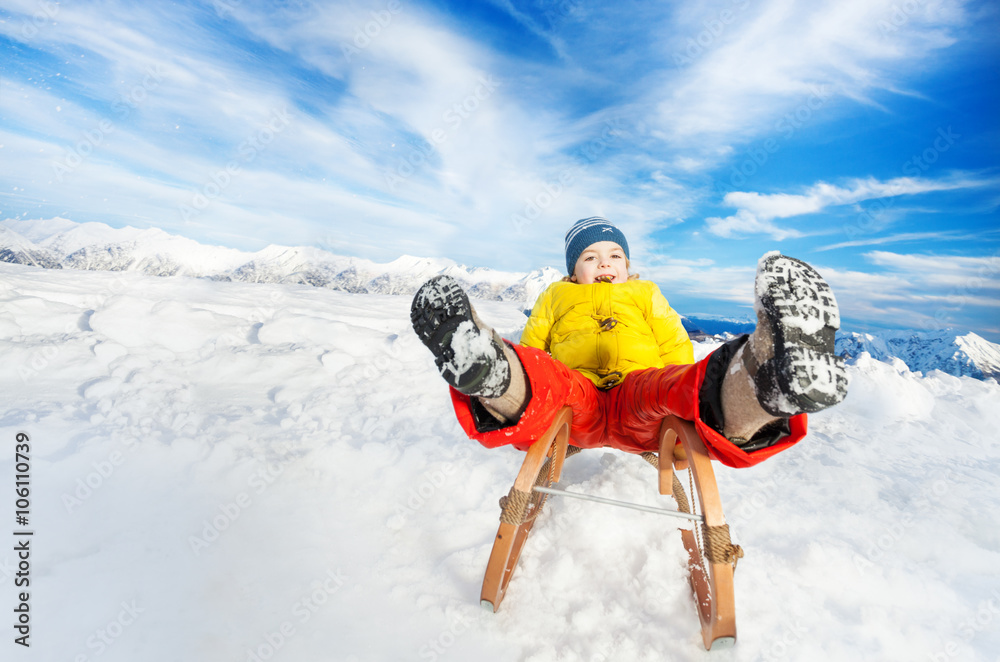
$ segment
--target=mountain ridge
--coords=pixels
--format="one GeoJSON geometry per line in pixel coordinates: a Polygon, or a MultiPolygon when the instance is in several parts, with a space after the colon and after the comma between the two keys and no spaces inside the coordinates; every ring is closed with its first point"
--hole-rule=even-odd
{"type": "Polygon", "coordinates": [[[903,361],[911,371],[927,372],[938,370],[956,376],[967,376],[979,379],[993,378],[1000,380],[1000,345],[990,342],[974,333],[957,335],[950,328],[934,331],[884,331],[877,334],[853,332],[844,332],[838,335],[836,342],[836,352],[849,360],[855,360],[866,354],[879,361],[888,362],[895,358],[903,361]]]}
{"type": "Polygon", "coordinates": [[[52,269],[67,268],[106,271],[135,271],[155,276],[186,276],[213,280],[307,285],[360,294],[411,294],[430,276],[446,273],[460,282],[473,298],[515,302],[527,308],[545,287],[562,276],[555,268],[547,267],[523,274],[462,265],[444,258],[426,258],[404,255],[388,263],[376,263],[366,259],[336,255],[320,248],[270,245],[252,253],[222,246],[210,246],[157,229],[115,228],[96,222],[77,224],[65,218],[38,220],[0,220],[0,261],[52,269]]]}

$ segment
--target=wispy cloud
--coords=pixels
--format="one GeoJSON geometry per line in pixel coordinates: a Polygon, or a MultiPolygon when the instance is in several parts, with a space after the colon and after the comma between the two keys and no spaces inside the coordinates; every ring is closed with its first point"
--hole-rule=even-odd
{"type": "Polygon", "coordinates": [[[671,58],[682,72],[677,76],[665,76],[654,120],[662,136],[674,144],[700,145],[704,153],[723,151],[737,141],[768,133],[780,133],[814,120],[819,110],[839,98],[875,105],[878,92],[900,92],[895,72],[955,42],[954,30],[965,21],[962,1],[907,4],[904,11],[895,0],[847,0],[827,3],[755,2],[736,0],[730,2],[698,3],[677,14],[678,30],[669,41],[671,58]]]}
{"type": "Polygon", "coordinates": [[[752,234],[765,234],[779,240],[788,237],[801,236],[800,231],[775,225],[772,220],[817,213],[825,209],[875,199],[984,187],[998,184],[996,179],[977,178],[962,173],[937,180],[922,178],[903,177],[882,181],[872,177],[852,180],[842,186],[821,182],[814,184],[801,194],[763,194],[755,192],[732,192],[725,195],[723,201],[726,205],[739,208],[737,213],[726,218],[712,217],[705,220],[710,233],[723,237],[752,234]]]}
{"type": "Polygon", "coordinates": [[[733,215],[724,218],[710,217],[705,220],[709,232],[720,237],[728,238],[740,235],[755,234],[761,234],[769,236],[779,241],[789,238],[802,236],[801,232],[791,228],[783,228],[772,222],[774,217],[762,217],[746,209],[740,209],[733,215]]]}
{"type": "Polygon", "coordinates": [[[940,232],[923,232],[903,233],[857,240],[842,242],[814,248],[813,250],[819,252],[845,248],[880,245],[892,243],[915,242],[932,241],[937,242],[975,239],[976,235],[961,234],[954,232],[944,231],[940,232]]]}
{"type": "Polygon", "coordinates": [[[918,254],[900,254],[882,251],[874,251],[865,254],[865,258],[875,265],[887,268],[893,272],[905,275],[906,280],[916,287],[972,289],[979,290],[1000,290],[1000,251],[984,256],[949,256],[918,254]]]}

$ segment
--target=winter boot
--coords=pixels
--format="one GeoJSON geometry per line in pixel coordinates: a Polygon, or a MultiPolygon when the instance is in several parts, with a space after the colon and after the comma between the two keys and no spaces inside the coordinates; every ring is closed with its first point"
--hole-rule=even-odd
{"type": "Polygon", "coordinates": [[[497,399],[507,391],[511,381],[511,371],[500,336],[490,329],[481,328],[465,292],[455,280],[445,274],[430,279],[418,289],[411,306],[411,322],[417,335],[433,354],[440,373],[448,383],[462,393],[497,399]]]}
{"type": "Polygon", "coordinates": [[[840,323],[838,307],[832,291],[815,269],[802,261],[770,252],[759,260],[755,285],[755,308],[759,322],[752,335],[734,356],[722,386],[722,401],[725,435],[736,443],[746,442],[760,429],[778,420],[801,413],[818,411],[838,403],[846,397],[848,381],[842,358],[834,354],[835,333],[840,323]]]}

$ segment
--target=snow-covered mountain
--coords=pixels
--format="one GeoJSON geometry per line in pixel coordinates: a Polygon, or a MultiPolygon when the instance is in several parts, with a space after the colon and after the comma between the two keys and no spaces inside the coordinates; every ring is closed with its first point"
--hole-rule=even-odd
{"type": "Polygon", "coordinates": [[[756,325],[756,320],[745,317],[715,316],[703,315],[685,315],[683,321],[685,329],[691,334],[699,333],[708,336],[726,337],[746,333],[752,333],[756,325]]]}
{"type": "Polygon", "coordinates": [[[68,268],[98,271],[131,271],[156,276],[182,275],[224,281],[289,284],[303,284],[360,294],[411,294],[430,276],[445,273],[462,283],[474,298],[514,302],[528,307],[546,286],[562,276],[555,268],[544,268],[525,274],[461,265],[449,260],[403,256],[391,262],[382,264],[359,258],[340,256],[315,247],[292,247],[271,245],[257,252],[248,252],[220,246],[209,246],[156,229],[114,228],[102,223],[76,223],[63,218],[42,220],[5,220],[0,223],[0,261],[52,268],[68,268]]]}
{"type": "MultiPolygon", "coordinates": [[[[445,259],[404,256],[386,264],[357,258],[340,256],[316,247],[269,246],[256,252],[206,245],[156,229],[114,228],[102,223],[79,223],[59,218],[39,220],[0,220],[0,262],[34,265],[50,269],[68,268],[95,271],[137,272],[154,276],[183,275],[220,281],[306,285],[359,294],[411,294],[430,276],[447,273],[461,283],[474,299],[515,303],[526,312],[544,288],[561,277],[559,270],[548,267],[527,273],[509,272],[462,265],[445,259]]],[[[853,359],[865,352],[884,362],[898,357],[913,371],[942,370],[948,374],[1000,378],[1000,346],[971,333],[960,337],[951,329],[933,333],[904,331],[867,334],[844,332],[838,335],[837,352],[853,359]]],[[[683,322],[694,340],[752,332],[755,323],[753,319],[718,316],[686,316],[683,322]]]]}
{"type": "Polygon", "coordinates": [[[850,332],[839,334],[836,343],[837,353],[848,358],[860,357],[865,351],[875,359],[888,362],[893,358],[901,359],[910,370],[924,372],[939,370],[955,376],[969,376],[979,379],[992,377],[1000,380],[1000,345],[992,343],[973,333],[957,336],[950,328],[938,331],[923,332],[907,331],[886,331],[876,334],[850,332]]]}

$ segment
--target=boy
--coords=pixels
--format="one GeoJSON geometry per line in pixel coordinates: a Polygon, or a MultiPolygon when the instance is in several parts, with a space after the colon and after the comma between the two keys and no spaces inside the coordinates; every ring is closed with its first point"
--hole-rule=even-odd
{"type": "Polygon", "coordinates": [[[830,288],[810,265],[772,252],[760,259],[755,286],[755,308],[759,322],[753,334],[729,341],[695,364],[691,343],[676,313],[653,283],[629,277],[629,247],[623,232],[601,216],[577,220],[565,237],[568,277],[550,286],[536,301],[518,347],[507,343],[479,319],[459,285],[446,275],[432,278],[417,291],[411,309],[411,321],[418,336],[433,353],[440,372],[449,384],[457,417],[466,433],[488,447],[512,444],[523,450],[543,434],[563,404],[573,408],[572,443],[583,448],[610,446],[632,453],[655,451],[660,420],[670,413],[693,422],[713,458],[733,467],[752,466],[801,440],[806,434],[806,414],[839,403],[846,395],[847,381],[842,359],[834,355],[834,334],[839,325],[838,308],[830,288]]]}

